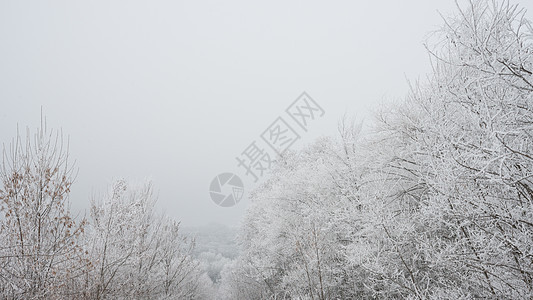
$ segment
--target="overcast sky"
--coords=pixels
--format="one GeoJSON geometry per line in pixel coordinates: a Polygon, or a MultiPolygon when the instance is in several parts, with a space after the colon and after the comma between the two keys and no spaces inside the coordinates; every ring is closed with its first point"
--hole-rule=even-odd
{"type": "Polygon", "coordinates": [[[39,125],[41,105],[51,128],[60,128],[70,136],[70,155],[76,159],[79,173],[70,198],[74,210],[83,211],[88,207],[91,194],[101,192],[117,177],[138,181],[151,177],[159,194],[158,207],[188,226],[213,222],[237,225],[249,201],[246,195],[254,185],[237,166],[236,157],[252,142],[305,90],[326,111],[322,118],[316,119],[293,147],[297,149],[320,135],[335,135],[338,119],[345,113],[368,119],[369,112],[385,99],[401,99],[408,89],[407,80],[422,78],[430,69],[423,43],[426,35],[443,23],[437,11],[447,14],[455,9],[452,1],[135,1],[0,1],[0,141],[7,144],[15,134],[17,126],[35,128],[39,125]],[[237,206],[227,208],[219,207],[211,201],[208,191],[212,178],[221,172],[236,172],[245,180],[246,196],[237,206]]]}

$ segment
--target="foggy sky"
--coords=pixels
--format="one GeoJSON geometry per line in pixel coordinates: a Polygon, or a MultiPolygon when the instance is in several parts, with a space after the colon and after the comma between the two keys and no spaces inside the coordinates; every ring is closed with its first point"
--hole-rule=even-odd
{"type": "MultiPolygon", "coordinates": [[[[402,99],[408,88],[407,80],[422,79],[431,68],[423,44],[426,35],[443,23],[437,9],[446,15],[454,11],[453,1],[149,1],[0,1],[0,142],[7,145],[16,132],[17,125],[34,129],[38,126],[42,106],[49,127],[60,128],[70,137],[70,156],[76,160],[79,171],[70,199],[74,210],[83,212],[88,206],[91,194],[103,192],[112,179],[124,178],[136,181],[151,178],[159,194],[158,207],[188,226],[212,222],[237,224],[249,201],[246,197],[236,207],[222,208],[214,204],[209,197],[208,188],[213,177],[222,172],[239,172],[235,158],[273,122],[299,94],[306,90],[324,109],[325,115],[312,124],[294,148],[298,148],[319,136],[336,134],[338,120],[344,113],[366,119],[382,100],[402,99]]],[[[252,181],[245,181],[247,193],[254,185],[252,181]]]]}

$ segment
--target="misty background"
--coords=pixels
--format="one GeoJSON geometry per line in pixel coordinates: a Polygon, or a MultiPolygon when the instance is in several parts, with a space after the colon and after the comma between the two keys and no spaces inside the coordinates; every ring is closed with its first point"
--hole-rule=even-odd
{"type": "Polygon", "coordinates": [[[17,126],[23,132],[28,125],[33,131],[38,127],[42,107],[49,128],[60,129],[70,137],[70,156],[76,160],[79,172],[70,197],[72,209],[83,214],[88,207],[91,196],[102,192],[116,178],[139,180],[151,177],[159,196],[157,207],[189,227],[214,222],[236,226],[248,205],[247,193],[256,185],[245,176],[245,196],[237,206],[226,208],[217,206],[209,197],[208,188],[213,177],[223,172],[234,172],[241,175],[235,158],[305,90],[326,112],[293,147],[298,148],[319,136],[336,134],[339,118],[346,114],[364,121],[383,100],[401,99],[409,88],[408,81],[423,77],[431,69],[423,43],[427,33],[443,23],[437,11],[454,11],[453,1],[382,1],[368,2],[272,1],[266,2],[228,1],[0,1],[0,140],[6,147],[16,134],[17,126]]]}

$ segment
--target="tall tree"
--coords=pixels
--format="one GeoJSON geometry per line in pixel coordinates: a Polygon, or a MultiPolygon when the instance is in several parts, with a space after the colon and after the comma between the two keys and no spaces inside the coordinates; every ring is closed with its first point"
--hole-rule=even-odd
{"type": "Polygon", "coordinates": [[[41,124],[41,128],[32,136],[28,128],[25,141],[18,132],[9,149],[4,149],[0,173],[1,186],[0,191],[0,206],[1,210],[0,225],[0,297],[14,299],[35,299],[76,297],[77,290],[73,289],[87,262],[80,247],[78,237],[83,231],[85,221],[76,222],[69,212],[68,197],[73,180],[73,166],[68,155],[68,141],[64,140],[61,132],[48,131],[45,124],[41,124]]]}

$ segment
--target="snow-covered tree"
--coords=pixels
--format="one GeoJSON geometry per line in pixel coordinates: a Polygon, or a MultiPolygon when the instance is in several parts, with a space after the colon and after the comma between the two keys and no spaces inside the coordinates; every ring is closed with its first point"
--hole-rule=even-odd
{"type": "MultiPolygon", "coordinates": [[[[311,299],[349,298],[360,294],[359,288],[354,288],[357,271],[347,264],[346,246],[350,241],[358,219],[351,214],[356,212],[358,204],[351,190],[356,184],[353,170],[355,166],[352,157],[354,144],[349,144],[347,136],[346,143],[334,141],[328,138],[324,138],[302,151],[288,153],[281,158],[270,179],[253,193],[251,206],[243,224],[242,241],[242,255],[239,263],[245,265],[248,270],[243,276],[247,276],[263,289],[264,293],[272,296],[311,299]]],[[[356,138],[352,131],[352,138],[356,138]]]]}
{"type": "MultiPolygon", "coordinates": [[[[367,252],[365,267],[371,271],[370,287],[377,294],[420,297],[530,298],[532,294],[532,251],[531,178],[533,145],[531,140],[533,115],[531,109],[533,72],[533,31],[522,10],[508,2],[484,1],[470,1],[454,16],[447,18],[444,28],[434,35],[434,42],[429,45],[434,71],[428,82],[415,85],[405,102],[381,115],[379,131],[369,146],[375,150],[372,160],[377,164],[372,176],[380,176],[384,187],[373,196],[379,211],[372,222],[374,241],[380,242],[367,252]]],[[[363,252],[354,251],[354,260],[363,252]]]]}
{"type": "Polygon", "coordinates": [[[234,280],[222,278],[222,282],[233,282],[237,292],[246,293],[246,285],[237,283],[251,281],[261,297],[313,299],[358,298],[468,299],[473,298],[528,299],[533,297],[533,173],[533,30],[523,11],[506,1],[475,0],[458,6],[458,12],[445,20],[445,26],[433,35],[428,44],[433,70],[427,81],[414,84],[405,101],[384,109],[376,123],[361,138],[347,121],[342,123],[340,140],[322,139],[306,149],[285,155],[279,162],[270,179],[255,191],[242,231],[242,254],[237,263],[243,269],[225,272],[234,280]]]}
{"type": "Polygon", "coordinates": [[[4,149],[0,173],[1,186],[0,195],[0,298],[7,299],[205,299],[212,288],[210,280],[199,267],[199,262],[193,258],[194,240],[182,234],[178,222],[154,213],[155,197],[150,183],[138,187],[129,185],[124,181],[117,181],[106,195],[93,201],[91,208],[91,217],[88,223],[85,219],[76,220],[69,211],[68,195],[73,181],[73,166],[68,158],[68,144],[60,133],[55,133],[43,127],[32,137],[29,132],[25,141],[18,134],[10,149],[4,149]]]}
{"type": "Polygon", "coordinates": [[[84,227],[85,220],[76,221],[69,212],[68,197],[73,180],[73,167],[68,155],[68,142],[64,140],[61,133],[47,130],[44,123],[35,135],[31,135],[28,128],[25,140],[18,134],[11,144],[10,149],[4,149],[0,173],[1,186],[0,193],[0,299],[31,299],[74,298],[78,297],[79,278],[87,263],[79,239],[84,227]]]}
{"type": "Polygon", "coordinates": [[[130,299],[196,299],[199,294],[199,283],[202,273],[191,254],[194,246],[193,240],[181,234],[179,223],[164,216],[158,216],[153,212],[155,200],[151,183],[147,183],[139,187],[128,185],[123,179],[114,183],[109,191],[102,199],[94,200],[91,209],[91,216],[86,237],[87,247],[93,266],[89,273],[89,280],[91,297],[97,299],[109,298],[130,299]]]}

